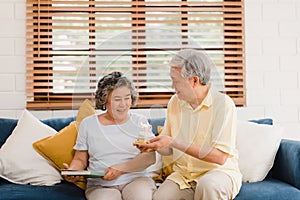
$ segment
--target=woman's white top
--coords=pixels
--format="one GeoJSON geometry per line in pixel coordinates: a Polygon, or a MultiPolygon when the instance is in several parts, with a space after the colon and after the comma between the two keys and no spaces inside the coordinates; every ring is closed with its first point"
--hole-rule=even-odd
{"type": "MultiPolygon", "coordinates": [[[[141,153],[133,144],[138,137],[139,131],[141,131],[139,124],[144,123],[148,123],[147,119],[143,116],[131,112],[129,121],[122,124],[114,125],[104,125],[98,120],[98,116],[97,114],[87,117],[81,122],[75,146],[74,147],[75,150],[87,150],[89,157],[87,170],[94,171],[103,171],[112,165],[122,163],[132,159],[141,153]]],[[[120,175],[117,179],[109,181],[104,180],[101,178],[92,178],[88,179],[87,187],[99,185],[104,186],[110,186],[124,184],[128,183],[139,177],[146,176],[150,176],[146,170],[142,170],[144,171],[127,173],[120,175]]]]}

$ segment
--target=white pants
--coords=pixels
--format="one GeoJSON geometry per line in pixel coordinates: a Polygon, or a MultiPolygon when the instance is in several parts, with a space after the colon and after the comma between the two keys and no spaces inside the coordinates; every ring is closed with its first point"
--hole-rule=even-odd
{"type": "Polygon", "coordinates": [[[146,177],[140,177],[142,178],[138,178],[133,181],[129,183],[115,186],[111,186],[107,187],[99,186],[88,188],[86,189],[85,194],[87,199],[90,200],[152,200],[152,196],[156,188],[154,181],[150,178],[146,177]]]}
{"type": "Polygon", "coordinates": [[[193,187],[186,189],[180,189],[178,184],[172,181],[167,179],[163,183],[159,188],[154,194],[153,200],[227,200],[232,199],[232,187],[233,187],[231,179],[227,174],[220,171],[212,171],[199,178],[198,182],[192,182],[191,185],[193,187]]]}

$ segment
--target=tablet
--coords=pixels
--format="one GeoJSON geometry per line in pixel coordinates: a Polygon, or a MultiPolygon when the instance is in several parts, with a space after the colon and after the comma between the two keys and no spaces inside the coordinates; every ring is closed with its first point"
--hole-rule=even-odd
{"type": "Polygon", "coordinates": [[[86,178],[100,178],[106,175],[105,174],[104,172],[96,171],[80,170],[74,170],[62,169],[61,171],[61,175],[64,176],[82,176],[86,178]]]}

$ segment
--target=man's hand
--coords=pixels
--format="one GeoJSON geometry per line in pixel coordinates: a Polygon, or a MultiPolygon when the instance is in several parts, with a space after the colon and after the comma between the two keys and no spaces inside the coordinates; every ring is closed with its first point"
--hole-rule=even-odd
{"type": "Polygon", "coordinates": [[[133,144],[142,152],[146,152],[159,151],[165,149],[172,148],[173,139],[171,137],[163,135],[159,135],[161,136],[158,136],[149,140],[147,144],[133,144]]]}

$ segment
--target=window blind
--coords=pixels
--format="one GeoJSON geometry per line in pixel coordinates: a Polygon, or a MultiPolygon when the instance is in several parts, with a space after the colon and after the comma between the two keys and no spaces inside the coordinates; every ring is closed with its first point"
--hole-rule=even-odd
{"type": "Polygon", "coordinates": [[[137,107],[165,107],[169,99],[173,94],[169,72],[168,62],[175,53],[184,48],[191,48],[205,50],[215,64],[212,76],[212,82],[217,88],[230,96],[239,107],[245,105],[244,17],[244,4],[242,0],[112,0],[26,0],[27,11],[26,30],[26,81],[27,109],[71,109],[77,107],[85,98],[93,100],[98,80],[104,75],[116,70],[120,71],[133,80],[139,94],[139,99],[137,107]]]}

